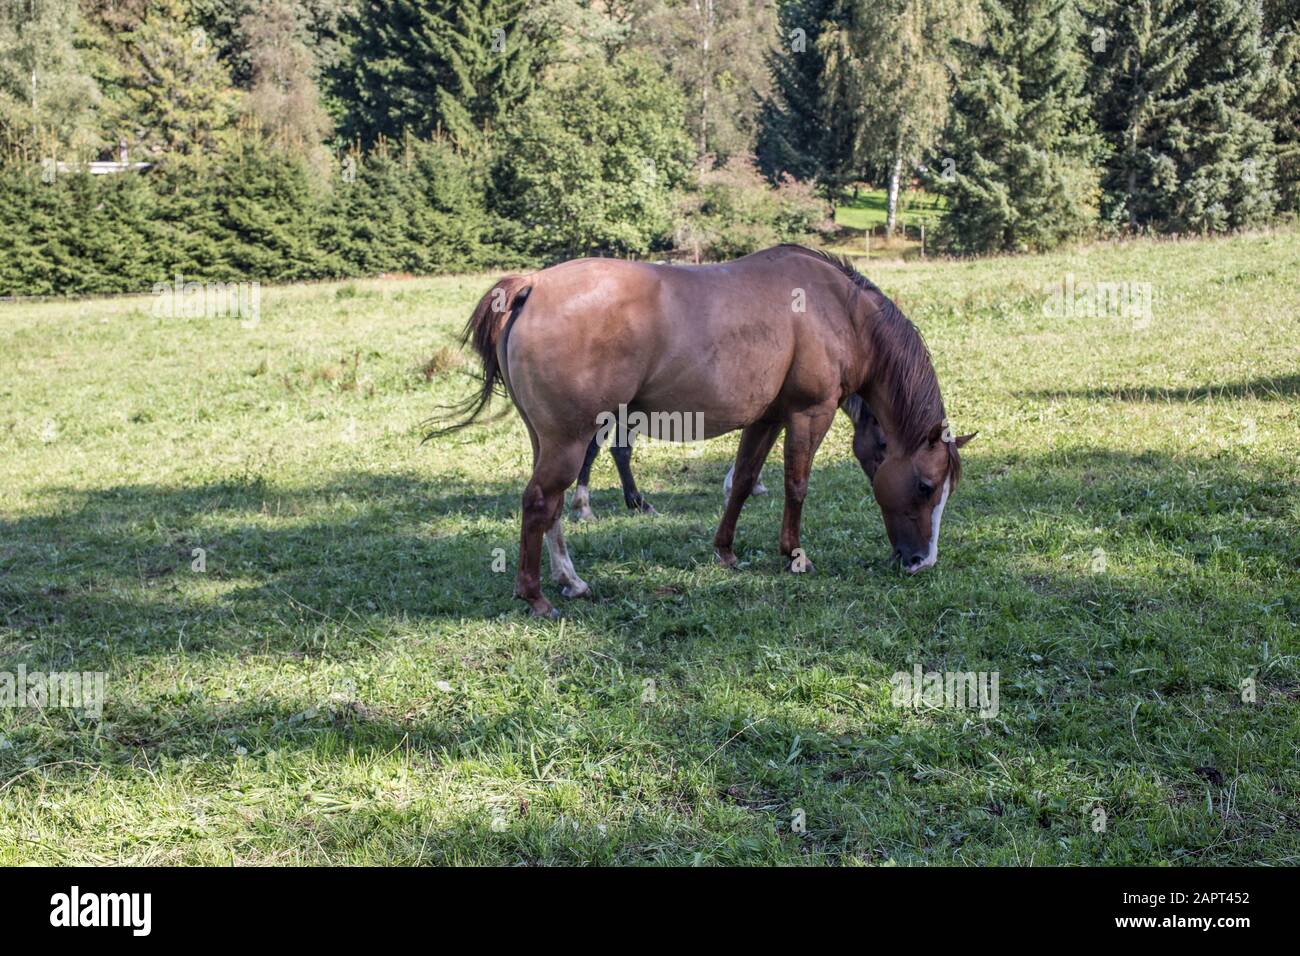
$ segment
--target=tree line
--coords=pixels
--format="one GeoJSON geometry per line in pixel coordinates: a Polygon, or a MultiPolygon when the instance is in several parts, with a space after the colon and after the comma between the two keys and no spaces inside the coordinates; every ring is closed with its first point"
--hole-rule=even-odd
{"type": "Polygon", "coordinates": [[[1267,224],[1300,209],[1300,0],[584,0],[0,0],[0,294],[132,291],[181,273],[189,279],[290,279],[522,266],[579,255],[727,257],[778,241],[814,239],[831,231],[829,212],[865,183],[885,187],[891,231],[905,191],[916,184],[941,197],[942,216],[934,242],[953,254],[1043,250],[1086,235],[1225,231],[1267,224]],[[141,168],[92,176],[90,163],[123,159],[141,168]]]}

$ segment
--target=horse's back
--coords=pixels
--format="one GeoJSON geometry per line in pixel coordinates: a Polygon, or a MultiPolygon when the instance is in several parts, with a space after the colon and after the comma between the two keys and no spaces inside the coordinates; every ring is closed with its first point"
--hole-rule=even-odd
{"type": "Polygon", "coordinates": [[[729,263],[695,266],[653,264],[613,259],[576,259],[535,273],[527,304],[511,332],[508,353],[512,390],[530,418],[536,413],[561,429],[586,427],[598,413],[626,405],[648,411],[701,413],[708,435],[720,434],[754,422],[780,395],[803,352],[823,364],[817,339],[817,310],[835,295],[830,278],[814,257],[777,247],[729,263]]]}

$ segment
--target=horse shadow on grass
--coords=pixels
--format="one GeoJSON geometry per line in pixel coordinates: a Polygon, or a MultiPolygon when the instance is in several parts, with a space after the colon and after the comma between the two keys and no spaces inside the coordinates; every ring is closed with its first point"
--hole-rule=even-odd
{"type": "Polygon", "coordinates": [[[1300,373],[1276,376],[1263,376],[1252,379],[1184,387],[1172,387],[1165,385],[1110,386],[1076,389],[1044,390],[1031,390],[1019,392],[1019,396],[1036,400],[1053,399],[1085,399],[1089,401],[1160,402],[1210,402],[1227,399],[1271,400],[1284,401],[1300,395],[1300,373]]]}
{"type": "MultiPolygon", "coordinates": [[[[171,653],[178,630],[243,622],[269,650],[302,651],[283,614],[354,629],[375,621],[493,619],[523,609],[511,596],[517,553],[520,479],[465,484],[412,475],[346,472],[301,488],[231,480],[192,487],[133,484],[91,490],[51,489],[57,505],[47,513],[0,519],[0,620],[11,636],[0,657],[47,643],[47,653],[90,651],[115,631],[139,635],[114,642],[115,653],[171,653]],[[99,634],[90,642],[75,639],[86,630],[99,634]],[[274,630],[291,634],[281,647],[274,630]]],[[[1196,563],[1224,546],[1224,535],[1245,559],[1294,561],[1297,543],[1285,521],[1296,484],[1288,477],[1219,460],[1080,447],[1026,456],[968,456],[967,477],[945,517],[940,564],[926,579],[944,575],[947,567],[978,571],[982,560],[1017,566],[1018,541],[1045,519],[1087,537],[1116,523],[1196,563]]],[[[606,604],[691,600],[682,577],[712,563],[711,540],[722,506],[720,488],[727,461],[695,460],[638,465],[639,477],[661,513],[651,518],[625,510],[613,476],[597,473],[592,500],[601,519],[577,524],[566,515],[567,536],[578,570],[596,587],[596,602],[565,602],[565,608],[584,616],[606,604]]],[[[840,457],[814,468],[802,535],[824,597],[835,599],[840,588],[907,586],[886,560],[889,546],[869,486],[854,460],[840,457]]],[[[773,493],[748,501],[736,535],[743,571],[709,577],[703,590],[744,604],[770,596],[770,581],[783,577],[787,563],[776,552],[782,499],[779,461],[764,469],[773,493]]]]}

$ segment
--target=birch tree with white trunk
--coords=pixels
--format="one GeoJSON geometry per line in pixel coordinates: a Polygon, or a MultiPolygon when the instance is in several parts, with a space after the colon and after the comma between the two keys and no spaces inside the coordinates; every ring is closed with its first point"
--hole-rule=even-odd
{"type": "Polygon", "coordinates": [[[848,125],[855,161],[863,167],[885,172],[888,181],[886,230],[891,236],[896,226],[900,191],[913,166],[921,161],[937,140],[945,125],[953,79],[959,66],[952,41],[974,39],[979,27],[979,9],[965,0],[842,0],[819,41],[826,64],[827,109],[835,114],[835,123],[848,125]]]}

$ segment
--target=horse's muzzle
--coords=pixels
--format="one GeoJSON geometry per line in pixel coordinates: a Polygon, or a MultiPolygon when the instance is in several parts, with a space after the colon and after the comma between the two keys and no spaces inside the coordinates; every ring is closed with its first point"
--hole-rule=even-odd
{"type": "Polygon", "coordinates": [[[936,561],[928,559],[926,555],[917,551],[911,551],[905,559],[904,550],[896,547],[893,551],[892,556],[894,561],[898,562],[902,569],[910,574],[914,574],[933,565],[936,561]]]}

